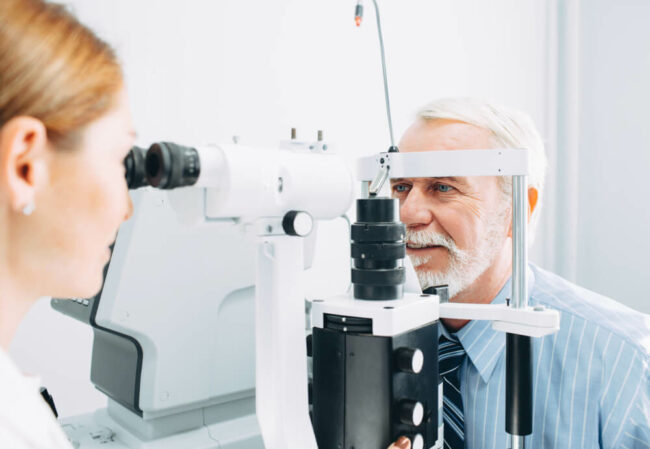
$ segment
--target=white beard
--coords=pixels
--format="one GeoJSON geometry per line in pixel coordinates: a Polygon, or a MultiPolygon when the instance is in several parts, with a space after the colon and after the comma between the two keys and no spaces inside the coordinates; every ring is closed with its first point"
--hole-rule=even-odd
{"type": "Polygon", "coordinates": [[[431,260],[432,256],[410,256],[412,263],[415,268],[422,290],[434,286],[448,284],[449,299],[453,298],[474,283],[492,264],[502,247],[504,238],[504,226],[506,218],[510,215],[510,208],[506,207],[501,213],[497,214],[485,221],[486,231],[478,246],[473,249],[465,250],[459,249],[450,237],[431,231],[406,231],[406,242],[420,245],[445,247],[449,251],[448,268],[443,271],[427,271],[422,266],[431,260]]]}

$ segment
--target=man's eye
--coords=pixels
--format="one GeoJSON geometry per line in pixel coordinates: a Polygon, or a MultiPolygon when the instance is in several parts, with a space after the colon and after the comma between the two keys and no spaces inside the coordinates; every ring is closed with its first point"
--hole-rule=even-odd
{"type": "Polygon", "coordinates": [[[393,190],[396,192],[400,193],[407,192],[408,190],[408,185],[398,184],[393,186],[393,190]]]}
{"type": "Polygon", "coordinates": [[[440,192],[445,193],[452,191],[454,188],[451,186],[444,184],[436,184],[434,189],[440,192]]]}

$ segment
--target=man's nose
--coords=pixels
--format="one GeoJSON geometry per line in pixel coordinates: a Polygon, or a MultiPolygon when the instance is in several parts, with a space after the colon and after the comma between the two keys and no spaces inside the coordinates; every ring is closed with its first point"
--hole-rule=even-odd
{"type": "Polygon", "coordinates": [[[400,206],[400,215],[401,221],[409,227],[425,226],[430,224],[433,219],[433,214],[431,209],[427,205],[426,198],[423,192],[421,192],[419,188],[413,187],[406,197],[402,202],[400,206]]]}

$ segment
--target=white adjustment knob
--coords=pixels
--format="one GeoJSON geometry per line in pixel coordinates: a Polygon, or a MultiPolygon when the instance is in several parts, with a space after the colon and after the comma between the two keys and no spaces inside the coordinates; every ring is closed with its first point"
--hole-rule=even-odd
{"type": "Polygon", "coordinates": [[[417,427],[422,423],[424,416],[424,409],[423,405],[419,402],[410,400],[402,400],[400,406],[400,419],[402,423],[413,426],[417,427]]]}
{"type": "Polygon", "coordinates": [[[304,237],[310,234],[313,228],[313,218],[309,213],[300,211],[289,211],[283,218],[282,224],[284,232],[289,235],[304,237]]]}
{"type": "Polygon", "coordinates": [[[397,362],[398,366],[401,371],[406,372],[417,374],[421,372],[423,368],[424,361],[424,357],[423,353],[420,349],[404,348],[399,348],[397,351],[397,362]]]}
{"type": "Polygon", "coordinates": [[[424,449],[424,439],[421,434],[416,434],[412,439],[412,449],[424,449]]]}

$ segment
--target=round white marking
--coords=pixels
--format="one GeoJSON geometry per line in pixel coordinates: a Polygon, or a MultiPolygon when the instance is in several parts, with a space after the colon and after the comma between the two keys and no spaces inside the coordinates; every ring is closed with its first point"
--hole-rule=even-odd
{"type": "Polygon", "coordinates": [[[420,373],[423,367],[424,359],[423,353],[420,349],[416,349],[413,355],[411,362],[411,368],[413,372],[417,374],[420,373]]]}

